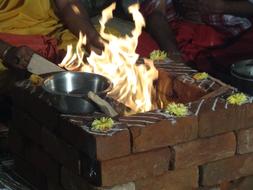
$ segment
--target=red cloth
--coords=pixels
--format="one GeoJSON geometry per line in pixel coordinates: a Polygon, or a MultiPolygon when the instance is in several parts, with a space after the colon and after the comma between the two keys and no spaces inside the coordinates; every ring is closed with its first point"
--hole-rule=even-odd
{"type": "Polygon", "coordinates": [[[46,58],[51,61],[56,63],[58,61],[59,53],[57,47],[57,40],[46,36],[36,35],[18,35],[12,34],[0,33],[0,40],[5,41],[5,42],[17,47],[20,46],[26,46],[30,48],[35,52],[46,58]]]}
{"type": "MultiPolygon", "coordinates": [[[[239,17],[235,15],[221,14],[209,14],[207,15],[202,15],[202,22],[217,29],[219,31],[227,34],[228,35],[237,36],[237,35],[242,33],[252,27],[252,17],[248,18],[244,17],[239,17]]],[[[166,10],[165,15],[167,19],[168,23],[174,20],[177,20],[180,16],[178,15],[184,15],[185,10],[187,13],[187,11],[186,7],[182,8],[182,2],[181,2],[177,0],[176,1],[170,0],[166,0],[164,1],[166,10]]],[[[141,4],[141,11],[145,18],[146,17],[153,13],[160,5],[157,0],[144,0],[141,4]]]]}
{"type": "MultiPolygon", "coordinates": [[[[186,62],[189,61],[195,63],[198,69],[205,72],[214,73],[218,71],[229,71],[230,65],[237,61],[245,59],[253,58],[253,50],[252,46],[253,42],[253,28],[247,31],[239,36],[232,38],[228,38],[224,33],[220,33],[212,27],[207,25],[190,23],[191,22],[177,21],[173,21],[171,25],[176,34],[176,38],[183,56],[186,62]]],[[[137,51],[142,57],[147,57],[154,50],[159,49],[158,45],[154,41],[148,34],[144,32],[140,37],[138,46],[137,51]]]]}
{"type": "Polygon", "coordinates": [[[216,31],[213,27],[207,25],[199,24],[195,24],[190,22],[182,21],[175,21],[170,23],[171,27],[175,31],[176,35],[176,39],[179,46],[180,51],[183,53],[183,58],[187,61],[194,61],[199,54],[209,48],[214,48],[223,45],[227,36],[222,33],[220,33],[216,31]]]}
{"type": "MultiPolygon", "coordinates": [[[[55,63],[59,62],[64,57],[61,52],[58,51],[57,46],[57,40],[55,39],[50,38],[46,36],[36,35],[20,35],[10,34],[0,33],[0,40],[2,40],[16,47],[25,45],[34,50],[35,52],[48,59],[55,63]]],[[[139,41],[137,49],[137,53],[138,53],[143,57],[148,57],[150,53],[154,50],[159,49],[159,48],[155,41],[151,38],[149,34],[145,32],[143,32],[139,38],[139,41]]]]}
{"type": "MultiPolygon", "coordinates": [[[[173,29],[176,33],[176,38],[180,49],[183,54],[185,61],[191,61],[195,60],[195,59],[201,51],[205,50],[210,47],[213,47],[221,45],[224,43],[224,35],[220,34],[215,30],[211,27],[206,25],[195,24],[188,22],[179,21],[175,21],[170,23],[173,29]]],[[[141,57],[148,57],[150,53],[154,50],[160,49],[156,42],[155,42],[149,34],[143,31],[139,39],[137,50],[137,53],[141,55],[141,57]]]]}
{"type": "Polygon", "coordinates": [[[141,35],[139,37],[138,41],[138,45],[136,51],[141,57],[149,57],[150,53],[154,50],[156,50],[160,49],[156,42],[155,42],[149,34],[144,31],[143,31],[141,35]]]}
{"type": "Polygon", "coordinates": [[[218,71],[224,72],[225,71],[229,71],[230,65],[237,61],[244,59],[253,58],[253,50],[252,46],[253,40],[253,30],[252,28],[238,36],[234,37],[228,37],[224,32],[219,32],[212,27],[207,25],[199,24],[192,23],[183,21],[175,21],[170,24],[176,33],[176,38],[181,52],[185,61],[190,61],[194,62],[199,70],[205,71],[210,73],[214,73],[218,71]]]}
{"type": "Polygon", "coordinates": [[[232,40],[231,42],[221,47],[210,49],[203,51],[196,57],[194,61],[199,69],[205,71],[212,73],[212,72],[215,73],[216,71],[225,72],[229,71],[231,64],[244,59],[248,59],[253,58],[253,50],[252,46],[253,42],[253,29],[250,29],[250,30],[246,32],[237,38],[232,40]]]}

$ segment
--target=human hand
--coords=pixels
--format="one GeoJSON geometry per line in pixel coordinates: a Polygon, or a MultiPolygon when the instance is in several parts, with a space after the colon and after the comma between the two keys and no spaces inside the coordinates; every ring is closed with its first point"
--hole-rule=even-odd
{"type": "Polygon", "coordinates": [[[180,2],[185,9],[188,9],[193,11],[194,12],[198,12],[202,14],[221,14],[225,12],[225,10],[226,2],[223,0],[180,0],[180,2]]]}
{"type": "Polygon", "coordinates": [[[87,36],[87,43],[85,48],[88,52],[89,54],[92,50],[93,51],[98,54],[100,55],[104,49],[105,42],[106,43],[107,43],[97,32],[95,35],[91,36],[87,36]]]}
{"type": "Polygon", "coordinates": [[[22,47],[12,47],[9,49],[8,49],[3,58],[3,64],[7,67],[16,70],[26,70],[30,60],[34,52],[29,48],[25,46],[20,46],[22,47]]]}
{"type": "Polygon", "coordinates": [[[106,42],[104,39],[99,36],[97,36],[95,37],[89,41],[89,38],[88,41],[88,50],[89,52],[93,51],[98,54],[101,54],[104,49],[104,45],[106,42]]]}

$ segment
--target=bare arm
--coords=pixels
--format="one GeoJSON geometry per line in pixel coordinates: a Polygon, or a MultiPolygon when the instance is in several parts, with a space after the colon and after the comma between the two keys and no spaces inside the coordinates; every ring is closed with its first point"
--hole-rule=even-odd
{"type": "Polygon", "coordinates": [[[54,0],[60,17],[72,33],[76,35],[78,38],[80,30],[84,35],[88,36],[87,37],[87,40],[89,45],[99,49],[103,49],[103,44],[101,43],[101,39],[98,33],[92,24],[90,20],[90,18],[85,8],[78,0],[54,0]]]}
{"type": "Polygon", "coordinates": [[[157,11],[154,11],[147,19],[147,25],[148,29],[159,45],[161,49],[169,53],[170,54],[175,54],[179,52],[177,45],[176,38],[175,40],[175,35],[172,30],[165,17],[161,12],[157,11]]]}
{"type": "Polygon", "coordinates": [[[161,0],[160,1],[160,6],[150,15],[146,18],[147,26],[148,29],[162,50],[166,51],[169,55],[169,57],[177,61],[181,61],[181,55],[178,47],[177,44],[175,35],[170,26],[165,16],[165,12],[166,8],[165,1],[161,0]]]}

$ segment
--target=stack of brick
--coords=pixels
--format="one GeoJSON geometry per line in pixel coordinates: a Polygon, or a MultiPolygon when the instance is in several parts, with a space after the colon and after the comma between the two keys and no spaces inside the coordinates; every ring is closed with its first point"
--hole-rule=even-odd
{"type": "Polygon", "coordinates": [[[1,153],[7,153],[8,151],[8,128],[4,123],[3,125],[0,121],[0,153],[1,151],[0,155],[1,157],[1,153]]]}
{"type": "Polygon", "coordinates": [[[16,170],[39,189],[48,190],[64,189],[69,190],[154,190],[230,190],[237,189],[244,190],[253,189],[252,179],[253,171],[253,104],[249,103],[239,106],[227,105],[222,97],[199,100],[189,104],[192,114],[186,117],[169,119],[156,111],[122,117],[118,120],[126,125],[125,129],[110,136],[102,136],[89,133],[83,127],[93,116],[75,116],[61,115],[39,94],[25,84],[16,86],[14,94],[14,117],[9,136],[10,148],[15,158],[16,170]]]}

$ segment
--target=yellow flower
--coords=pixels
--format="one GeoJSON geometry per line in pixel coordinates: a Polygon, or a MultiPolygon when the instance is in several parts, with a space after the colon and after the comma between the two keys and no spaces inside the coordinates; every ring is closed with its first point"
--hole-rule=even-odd
{"type": "Polygon", "coordinates": [[[43,82],[43,78],[37,75],[33,74],[32,74],[29,79],[32,83],[34,85],[41,85],[43,82]]]}
{"type": "Polygon", "coordinates": [[[236,93],[232,95],[227,98],[227,102],[230,104],[235,105],[241,105],[245,103],[247,103],[245,102],[249,99],[248,98],[244,93],[236,93]]]}
{"type": "Polygon", "coordinates": [[[91,129],[97,131],[101,132],[105,132],[111,129],[112,129],[112,128],[114,124],[114,122],[111,118],[103,117],[99,119],[96,119],[92,122],[91,127],[91,129]]]}
{"type": "Polygon", "coordinates": [[[165,110],[165,113],[167,113],[171,115],[179,117],[183,117],[189,114],[188,106],[187,108],[184,104],[180,103],[173,103],[175,102],[168,104],[165,110]]]}
{"type": "Polygon", "coordinates": [[[155,50],[151,52],[150,55],[150,59],[154,61],[162,61],[166,59],[167,57],[167,53],[163,51],[157,50],[155,50]]]}
{"type": "Polygon", "coordinates": [[[197,73],[193,75],[193,78],[196,80],[202,80],[207,79],[209,75],[207,74],[209,73],[203,72],[201,73],[197,73]]]}

